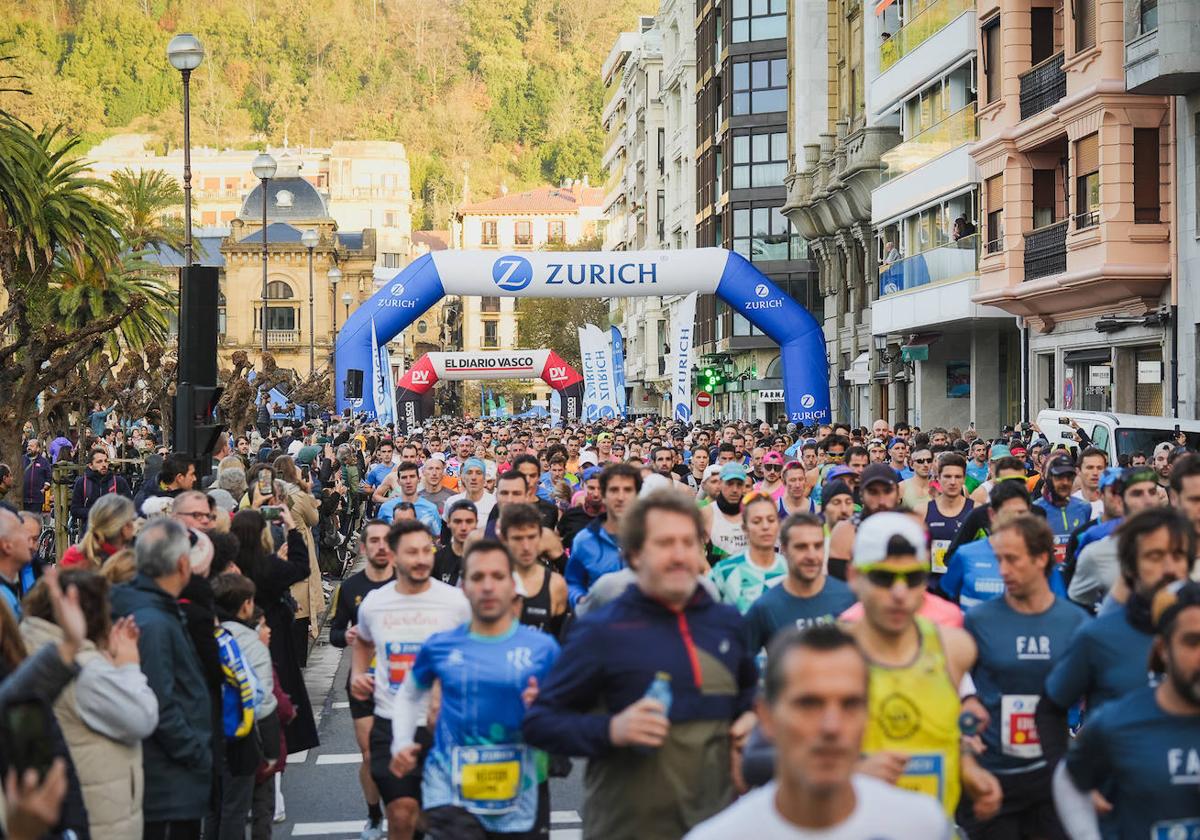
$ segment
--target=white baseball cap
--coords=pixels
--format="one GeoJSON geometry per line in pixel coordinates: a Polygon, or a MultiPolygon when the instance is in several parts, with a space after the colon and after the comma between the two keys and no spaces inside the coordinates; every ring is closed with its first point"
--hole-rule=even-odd
{"type": "Polygon", "coordinates": [[[858,525],[853,551],[853,565],[857,568],[867,568],[882,562],[888,557],[888,545],[895,538],[899,538],[913,548],[917,561],[924,566],[928,564],[927,536],[923,527],[910,515],[894,512],[880,512],[867,517],[858,525]]]}

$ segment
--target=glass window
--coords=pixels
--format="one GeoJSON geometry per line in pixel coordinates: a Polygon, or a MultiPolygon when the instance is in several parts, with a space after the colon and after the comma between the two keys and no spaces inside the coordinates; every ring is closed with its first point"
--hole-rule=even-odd
{"type": "Polygon", "coordinates": [[[266,310],[266,328],[268,331],[275,330],[296,330],[296,310],[291,307],[268,307],[266,310]]]}
{"type": "Polygon", "coordinates": [[[733,166],[733,189],[756,187],[780,186],[787,172],[787,139],[785,131],[750,135],[738,135],[733,138],[734,157],[733,166]]]}
{"type": "Polygon", "coordinates": [[[783,112],[787,110],[787,72],[786,59],[759,59],[750,61],[734,62],[733,97],[733,115],[739,115],[783,112]]]}
{"type": "Polygon", "coordinates": [[[272,281],[267,284],[266,298],[270,300],[289,299],[293,298],[293,291],[288,283],[281,281],[272,281]]]}
{"type": "Polygon", "coordinates": [[[789,260],[807,258],[806,242],[798,236],[788,220],[777,207],[757,205],[752,207],[740,207],[733,210],[733,250],[753,261],[789,260]]]}
{"type": "Polygon", "coordinates": [[[517,221],[515,227],[515,243],[518,245],[528,245],[532,244],[531,222],[526,220],[524,221],[517,221]]]}
{"type": "Polygon", "coordinates": [[[563,242],[565,238],[565,227],[563,221],[559,221],[551,220],[548,224],[548,240],[551,242],[563,242]]]}
{"type": "Polygon", "coordinates": [[[498,347],[498,322],[493,320],[483,322],[484,328],[482,346],[486,349],[494,349],[498,347]]]}
{"type": "Polygon", "coordinates": [[[786,0],[734,0],[730,21],[731,25],[731,43],[739,43],[785,38],[787,34],[786,0]]]}
{"type": "Polygon", "coordinates": [[[1099,157],[1098,134],[1092,134],[1075,141],[1076,211],[1075,228],[1081,229],[1098,224],[1099,214],[1099,157]]]}
{"type": "Polygon", "coordinates": [[[487,245],[493,245],[497,244],[497,226],[495,221],[484,221],[482,224],[482,244],[487,245]]]}

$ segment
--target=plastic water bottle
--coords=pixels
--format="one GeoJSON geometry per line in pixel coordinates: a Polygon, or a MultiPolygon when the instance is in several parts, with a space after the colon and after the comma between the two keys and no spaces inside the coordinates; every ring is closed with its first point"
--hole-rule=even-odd
{"type": "Polygon", "coordinates": [[[671,677],[669,673],[660,671],[656,673],[655,678],[643,696],[656,701],[663,705],[663,715],[669,717],[672,702],[671,677]]]}

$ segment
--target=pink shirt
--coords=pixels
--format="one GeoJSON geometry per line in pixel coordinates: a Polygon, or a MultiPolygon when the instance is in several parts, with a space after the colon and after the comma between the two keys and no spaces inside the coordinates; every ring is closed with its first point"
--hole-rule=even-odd
{"type": "MultiPolygon", "coordinates": [[[[924,600],[918,614],[940,626],[963,628],[963,612],[958,606],[927,591],[924,595],[924,600]]],[[[859,621],[863,616],[863,608],[861,603],[856,603],[839,616],[839,620],[849,622],[859,621]]]]}

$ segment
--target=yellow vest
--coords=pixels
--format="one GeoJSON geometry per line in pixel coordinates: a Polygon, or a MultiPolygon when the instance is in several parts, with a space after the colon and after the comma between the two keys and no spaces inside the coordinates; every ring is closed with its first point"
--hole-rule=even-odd
{"type": "Polygon", "coordinates": [[[897,668],[870,663],[869,718],[863,744],[864,753],[891,751],[911,756],[905,772],[898,781],[898,787],[930,795],[941,802],[948,816],[953,817],[960,795],[960,733],[958,722],[960,707],[958,692],[949,675],[945,656],[935,624],[918,616],[916,620],[920,636],[920,652],[911,664],[897,668]]]}

